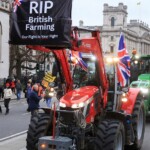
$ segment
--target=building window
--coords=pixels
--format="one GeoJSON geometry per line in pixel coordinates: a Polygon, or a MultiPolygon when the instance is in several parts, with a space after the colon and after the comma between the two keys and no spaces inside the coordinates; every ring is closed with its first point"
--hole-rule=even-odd
{"type": "Polygon", "coordinates": [[[111,36],[111,41],[115,40],[114,39],[114,36],[111,36]]]}
{"type": "Polygon", "coordinates": [[[115,18],[113,16],[111,19],[111,27],[114,27],[115,23],[115,18]]]}
{"type": "Polygon", "coordinates": [[[125,18],[123,18],[123,25],[125,25],[125,18]]]}
{"type": "Polygon", "coordinates": [[[110,52],[113,53],[114,51],[114,46],[110,46],[110,52]]]}
{"type": "Polygon", "coordinates": [[[0,21],[0,60],[1,62],[2,54],[2,25],[0,21]]]}
{"type": "Polygon", "coordinates": [[[48,63],[47,68],[47,70],[50,70],[50,65],[48,63]]]}

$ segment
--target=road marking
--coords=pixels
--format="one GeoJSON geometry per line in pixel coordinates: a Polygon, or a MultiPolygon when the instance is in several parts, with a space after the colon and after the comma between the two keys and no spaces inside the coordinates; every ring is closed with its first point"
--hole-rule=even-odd
{"type": "Polygon", "coordinates": [[[21,114],[23,115],[27,115],[31,113],[29,112],[25,113],[21,114]]]}
{"type": "Polygon", "coordinates": [[[26,133],[28,131],[26,130],[21,132],[20,132],[7,137],[3,138],[0,139],[0,142],[13,138],[26,133]]]}
{"type": "Polygon", "coordinates": [[[21,150],[26,150],[26,148],[20,148],[22,149],[18,149],[21,150]]]}

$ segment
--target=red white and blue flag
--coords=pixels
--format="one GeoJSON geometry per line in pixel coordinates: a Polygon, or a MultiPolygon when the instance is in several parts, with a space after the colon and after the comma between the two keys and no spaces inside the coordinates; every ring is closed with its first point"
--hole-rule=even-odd
{"type": "Polygon", "coordinates": [[[70,54],[70,59],[75,65],[79,65],[83,70],[87,72],[88,70],[87,65],[82,58],[82,53],[77,51],[71,51],[70,54]]]}
{"type": "Polygon", "coordinates": [[[18,8],[21,4],[22,0],[14,0],[13,7],[15,13],[17,10],[17,6],[18,8]]]}
{"type": "Polygon", "coordinates": [[[125,43],[123,34],[121,33],[120,37],[118,50],[117,54],[119,59],[119,61],[117,65],[117,73],[118,81],[121,87],[123,87],[127,85],[130,75],[130,58],[128,54],[128,51],[127,51],[125,43]]]}

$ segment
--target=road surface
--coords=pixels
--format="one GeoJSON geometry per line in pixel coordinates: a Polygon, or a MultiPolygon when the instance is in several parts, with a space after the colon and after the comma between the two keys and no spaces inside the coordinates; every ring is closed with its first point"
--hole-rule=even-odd
{"type": "MultiPolygon", "coordinates": [[[[20,101],[15,100],[11,101],[10,106],[10,114],[6,115],[4,113],[4,108],[2,105],[3,110],[3,114],[0,114],[0,150],[26,150],[26,131],[27,131],[30,119],[30,113],[26,112],[27,104],[25,99],[21,99],[20,101]]],[[[149,116],[146,123],[145,134],[142,150],[150,150],[150,140],[149,142],[150,136],[150,118],[149,116]]],[[[46,104],[42,100],[41,105],[43,106],[46,104]]],[[[0,104],[3,104],[1,101],[0,104]]]]}

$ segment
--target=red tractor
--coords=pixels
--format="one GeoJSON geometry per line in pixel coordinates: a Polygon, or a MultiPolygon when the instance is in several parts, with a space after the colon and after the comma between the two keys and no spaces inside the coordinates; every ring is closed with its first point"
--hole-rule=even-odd
{"type": "Polygon", "coordinates": [[[57,96],[59,100],[59,108],[56,110],[56,104],[51,108],[41,108],[39,114],[32,117],[27,134],[27,150],[108,150],[124,150],[124,148],[140,150],[143,142],[145,126],[145,115],[143,97],[139,89],[118,89],[117,86],[116,80],[111,81],[106,74],[100,39],[99,31],[80,30],[76,28],[71,29],[72,22],[71,17],[72,0],[20,0],[22,1],[15,0],[13,9],[10,19],[10,44],[27,45],[35,45],[29,47],[31,48],[45,52],[52,52],[55,58],[55,63],[53,66],[52,76],[56,76],[55,84],[51,82],[50,87],[51,87],[57,84],[58,90],[57,96]],[[88,32],[89,37],[84,38],[78,38],[78,32],[84,32],[88,32]],[[115,88],[112,88],[112,83],[115,83],[115,88]]]}
{"type": "Polygon", "coordinates": [[[101,45],[99,31],[82,30],[80,31],[89,32],[91,36],[86,38],[77,38],[77,33],[81,30],[77,28],[73,28],[71,32],[76,34],[72,36],[71,47],[70,49],[50,49],[50,47],[35,46],[34,49],[49,52],[49,51],[53,52],[57,63],[53,73],[59,75],[59,85],[65,85],[65,89],[60,87],[62,93],[59,103],[59,109],[56,109],[55,104],[53,109],[45,108],[41,108],[39,114],[32,117],[27,134],[27,150],[99,150],[123,150],[126,148],[139,150],[141,147],[143,142],[145,126],[145,117],[143,97],[139,90],[130,88],[126,91],[119,91],[109,90],[110,84],[105,71],[104,60],[101,45]],[[73,52],[77,52],[82,53],[82,59],[86,64],[88,66],[75,65],[70,62],[70,57],[67,56],[73,52]]]}

